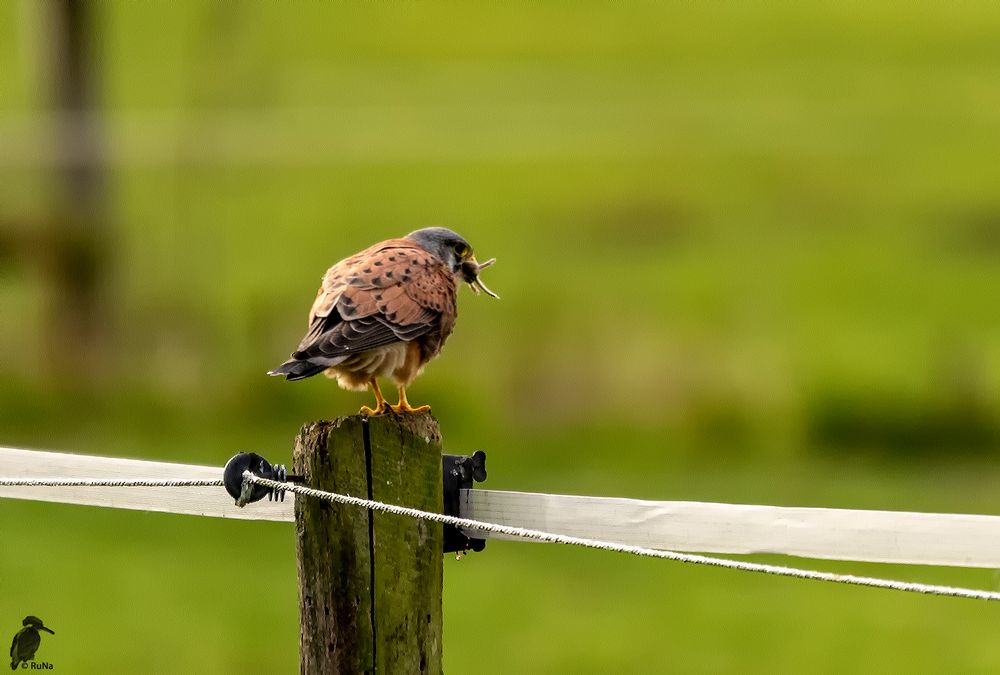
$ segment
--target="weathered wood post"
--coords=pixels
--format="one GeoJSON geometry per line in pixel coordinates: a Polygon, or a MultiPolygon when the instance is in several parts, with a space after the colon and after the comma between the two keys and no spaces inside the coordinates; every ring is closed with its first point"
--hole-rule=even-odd
{"type": "MultiPolygon", "coordinates": [[[[295,511],[300,602],[300,669],[302,673],[441,673],[443,537],[441,524],[297,497],[295,511]]],[[[404,415],[389,414],[376,417],[355,416],[306,424],[298,435],[293,460],[294,472],[305,476],[309,487],[437,512],[442,511],[441,440],[438,424],[430,414],[404,415]]]]}

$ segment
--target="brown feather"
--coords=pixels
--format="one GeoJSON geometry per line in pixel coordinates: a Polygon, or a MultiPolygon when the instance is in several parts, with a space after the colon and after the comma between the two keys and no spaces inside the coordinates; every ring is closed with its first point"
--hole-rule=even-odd
{"type": "Polygon", "coordinates": [[[407,363],[406,375],[415,375],[421,366],[438,353],[454,326],[456,314],[455,278],[442,262],[409,240],[395,239],[382,242],[339,262],[328,270],[309,314],[309,329],[293,356],[297,359],[333,366],[346,362],[350,355],[396,343],[416,341],[421,357],[418,364],[407,363]]]}

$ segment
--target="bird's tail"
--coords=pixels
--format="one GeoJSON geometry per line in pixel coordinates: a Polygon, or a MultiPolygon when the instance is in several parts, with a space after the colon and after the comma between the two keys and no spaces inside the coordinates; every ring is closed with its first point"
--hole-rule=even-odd
{"type": "Polygon", "coordinates": [[[287,380],[292,381],[304,379],[319,374],[328,368],[328,365],[318,365],[307,361],[292,359],[266,373],[271,376],[284,376],[287,380]]]}

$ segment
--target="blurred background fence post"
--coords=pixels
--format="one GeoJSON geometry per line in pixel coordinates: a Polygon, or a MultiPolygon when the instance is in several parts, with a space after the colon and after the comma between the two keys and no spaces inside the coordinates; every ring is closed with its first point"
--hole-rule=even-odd
{"type": "MultiPolygon", "coordinates": [[[[302,673],[356,673],[373,672],[440,673],[442,666],[443,529],[440,525],[298,496],[295,510],[300,608],[300,664],[302,673]]],[[[437,422],[429,415],[388,415],[374,417],[355,416],[305,425],[297,438],[293,461],[295,472],[305,476],[309,487],[432,511],[442,512],[441,440],[437,422]]]]}
{"type": "Polygon", "coordinates": [[[104,342],[109,334],[104,289],[110,261],[105,157],[102,142],[98,93],[97,42],[93,17],[94,5],[73,0],[49,0],[44,7],[47,11],[44,42],[48,47],[46,67],[49,87],[49,105],[53,113],[57,182],[62,189],[44,232],[42,246],[37,246],[50,288],[46,315],[45,358],[50,373],[73,371],[92,379],[101,370],[102,360],[108,356],[104,342]]]}

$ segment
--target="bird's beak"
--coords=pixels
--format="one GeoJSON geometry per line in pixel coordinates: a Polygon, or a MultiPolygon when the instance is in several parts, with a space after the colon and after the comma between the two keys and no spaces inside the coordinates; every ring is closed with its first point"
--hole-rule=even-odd
{"type": "Polygon", "coordinates": [[[55,633],[54,631],[44,626],[38,626],[39,630],[43,630],[49,632],[49,633],[54,635],[55,633]]]}
{"type": "Polygon", "coordinates": [[[476,259],[475,256],[471,256],[468,260],[462,263],[462,272],[463,278],[477,295],[482,291],[492,297],[499,299],[499,296],[485,285],[479,277],[479,273],[484,269],[491,266],[497,261],[494,257],[480,264],[476,259]]]}

